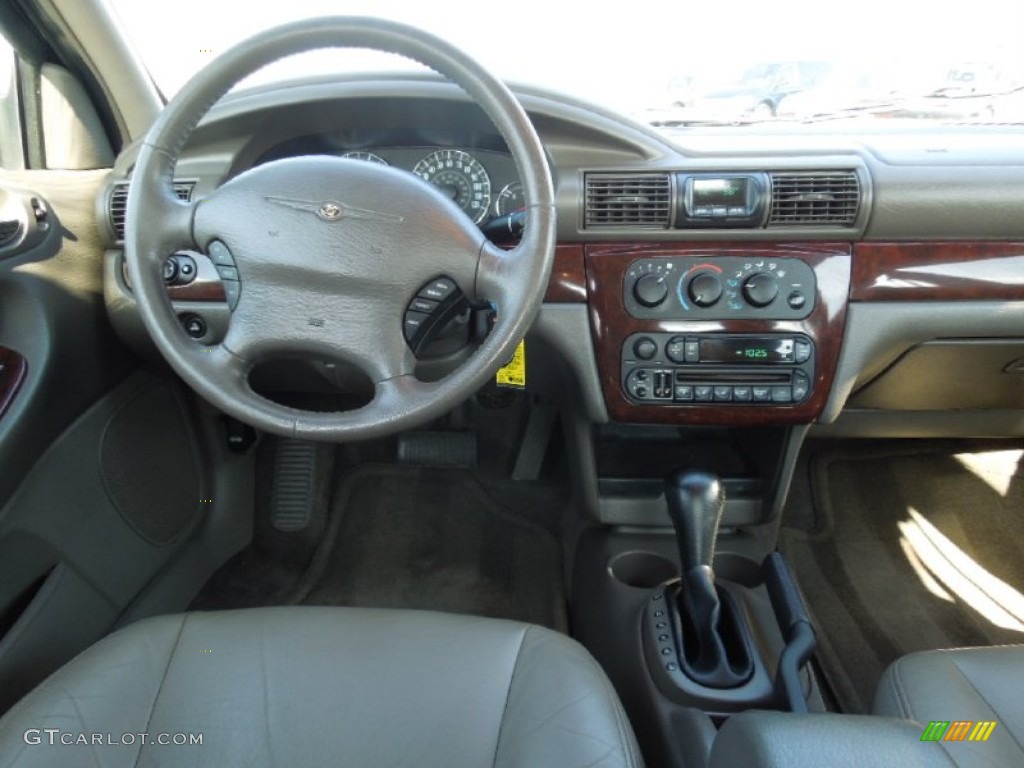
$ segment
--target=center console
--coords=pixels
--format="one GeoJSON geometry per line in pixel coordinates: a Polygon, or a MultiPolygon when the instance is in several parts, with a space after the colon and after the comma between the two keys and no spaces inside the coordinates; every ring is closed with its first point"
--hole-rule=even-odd
{"type": "MultiPolygon", "coordinates": [[[[610,673],[654,764],[689,765],[686,744],[706,742],[708,715],[717,724],[748,708],[795,712],[825,709],[807,660],[815,648],[812,625],[784,560],[774,551],[774,531],[806,430],[824,410],[838,363],[850,289],[851,244],[689,241],[680,243],[605,243],[584,245],[586,292],[601,388],[610,423],[585,428],[581,477],[600,524],[581,536],[574,560],[573,630],[610,673]]],[[[694,174],[685,207],[691,217],[716,216],[717,194],[748,201],[743,212],[725,205],[724,218],[760,215],[748,202],[759,179],[715,180],[715,190],[694,174]]]]}

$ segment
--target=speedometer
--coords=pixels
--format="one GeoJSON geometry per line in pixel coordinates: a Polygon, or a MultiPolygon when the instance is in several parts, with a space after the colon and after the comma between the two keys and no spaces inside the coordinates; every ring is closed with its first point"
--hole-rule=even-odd
{"type": "Polygon", "coordinates": [[[478,224],[485,216],[490,206],[491,198],[491,185],[489,176],[478,160],[469,153],[457,150],[439,150],[422,159],[413,169],[413,173],[433,184],[450,197],[478,224]]]}

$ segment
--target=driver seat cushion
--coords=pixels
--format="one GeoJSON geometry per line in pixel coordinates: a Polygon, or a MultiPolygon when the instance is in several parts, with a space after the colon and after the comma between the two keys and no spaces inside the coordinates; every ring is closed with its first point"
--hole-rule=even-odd
{"type": "Polygon", "coordinates": [[[0,750],[5,766],[252,766],[355,765],[364,766],[486,766],[633,767],[643,765],[633,733],[607,677],[586,650],[568,637],[539,627],[509,621],[415,611],[302,606],[174,615],[144,620],[108,636],[56,672],[0,719],[0,750]],[[122,735],[144,733],[153,741],[161,734],[202,734],[202,744],[127,744],[122,735]],[[97,733],[115,744],[60,744],[97,733]],[[54,737],[44,732],[26,737],[28,729],[58,729],[54,737]]]}
{"type": "Polygon", "coordinates": [[[974,723],[997,721],[987,741],[943,741],[943,745],[959,766],[1024,765],[1024,644],[920,652],[901,657],[887,669],[878,686],[874,704],[874,713],[914,720],[923,725],[933,721],[970,721],[974,723]]]}

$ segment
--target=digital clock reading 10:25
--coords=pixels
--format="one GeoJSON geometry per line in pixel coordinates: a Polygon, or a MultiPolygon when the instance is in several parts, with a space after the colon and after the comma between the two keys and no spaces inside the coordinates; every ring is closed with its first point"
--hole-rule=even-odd
{"type": "Polygon", "coordinates": [[[761,347],[749,347],[741,351],[744,357],[754,359],[766,359],[769,357],[769,353],[768,349],[761,347]]]}

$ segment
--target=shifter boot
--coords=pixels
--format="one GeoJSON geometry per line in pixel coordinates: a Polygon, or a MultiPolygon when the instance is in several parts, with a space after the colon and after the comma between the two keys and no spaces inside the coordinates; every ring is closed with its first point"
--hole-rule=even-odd
{"type": "Polygon", "coordinates": [[[749,630],[732,595],[715,587],[712,569],[707,566],[696,566],[683,574],[674,600],[669,600],[669,605],[677,609],[674,624],[681,668],[686,675],[696,682],[710,688],[724,689],[738,687],[750,679],[754,671],[749,630]]]}

